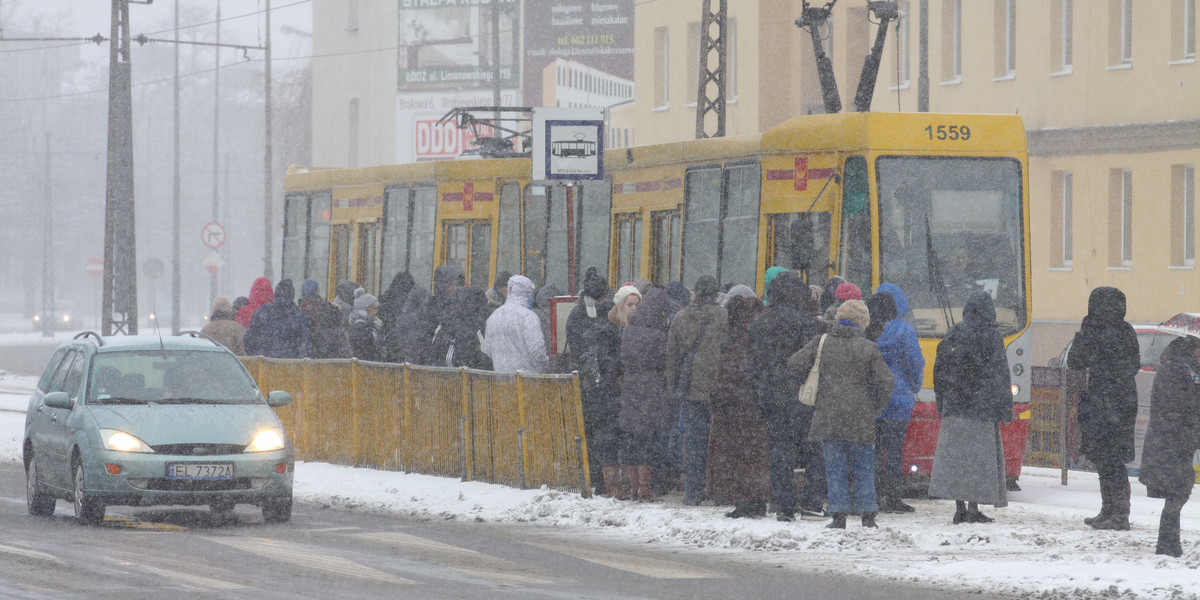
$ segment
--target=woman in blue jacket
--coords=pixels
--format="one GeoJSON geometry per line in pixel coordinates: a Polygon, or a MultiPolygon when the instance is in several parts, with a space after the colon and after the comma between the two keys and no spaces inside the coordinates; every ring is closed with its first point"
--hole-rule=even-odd
{"type": "Polygon", "coordinates": [[[914,327],[902,318],[908,311],[908,301],[902,290],[894,284],[886,283],[880,285],[868,303],[872,321],[866,332],[868,338],[876,342],[893,377],[894,385],[888,406],[876,419],[875,471],[881,512],[890,513],[914,512],[914,508],[901,500],[902,456],[911,412],[915,404],[915,396],[922,386],[925,363],[914,327]]]}

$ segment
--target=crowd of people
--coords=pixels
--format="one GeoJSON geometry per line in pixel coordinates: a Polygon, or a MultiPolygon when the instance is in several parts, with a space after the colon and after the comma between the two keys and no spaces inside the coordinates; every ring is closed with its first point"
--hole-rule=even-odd
{"type": "MultiPolygon", "coordinates": [[[[925,364],[903,289],[886,282],[865,300],[859,286],[834,276],[821,286],[805,284],[795,271],[775,266],[765,272],[761,299],[748,284],[720,284],[712,275],[699,277],[690,291],[677,281],[665,286],[641,279],[610,290],[607,279],[591,266],[582,278],[581,293],[566,321],[565,365],[551,363],[548,300],[559,293],[551,284],[539,289],[527,276],[500,272],[489,289],[466,286],[462,268],[445,264],[435,270],[432,293],[401,271],[378,299],[350,280],[337,284],[334,301],[326,301],[316,281],[304,280],[297,303],[292,281],[254,280],[248,298],[214,298],[210,320],[203,332],[236,353],[279,358],[340,358],[528,373],[568,370],[578,372],[594,491],[614,498],[652,501],[677,487],[688,505],[733,505],[729,518],[762,518],[771,509],[779,520],[828,519],[830,528],[846,528],[849,515],[860,516],[863,527],[876,527],[877,514],[914,512],[902,499],[901,460],[911,412],[924,382],[925,364]],[[794,475],[799,466],[805,474],[798,492],[794,475]],[[800,393],[811,378],[815,397],[800,393]]],[[[960,319],[938,343],[932,381],[940,424],[928,495],[955,501],[954,524],[993,522],[978,506],[1006,506],[1007,492],[1001,424],[1013,420],[1010,372],[993,298],[984,290],[968,295],[960,319]]],[[[1098,529],[1129,529],[1130,488],[1124,465],[1132,459],[1139,351],[1120,289],[1094,289],[1068,364],[1091,374],[1079,412],[1083,453],[1096,464],[1101,480],[1102,510],[1084,523],[1098,529]]],[[[1180,556],[1180,511],[1191,492],[1191,455],[1200,441],[1200,339],[1181,336],[1166,349],[1154,388],[1141,474],[1151,496],[1165,498],[1157,553],[1180,556]]]]}

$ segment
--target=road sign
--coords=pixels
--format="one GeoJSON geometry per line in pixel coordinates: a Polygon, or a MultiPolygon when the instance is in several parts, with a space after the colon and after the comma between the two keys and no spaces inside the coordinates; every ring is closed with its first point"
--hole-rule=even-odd
{"type": "Polygon", "coordinates": [[[534,107],[533,112],[533,128],[531,134],[533,146],[533,180],[559,180],[574,181],[603,179],[604,125],[604,109],[582,108],[534,107]]]}
{"type": "Polygon", "coordinates": [[[203,226],[201,233],[202,242],[208,247],[212,249],[216,249],[224,243],[226,233],[224,228],[219,222],[209,222],[203,226]]]}
{"type": "Polygon", "coordinates": [[[215,275],[219,270],[225,266],[225,262],[216,251],[211,251],[201,263],[203,267],[211,273],[215,275]]]}
{"type": "Polygon", "coordinates": [[[155,280],[162,276],[165,270],[165,265],[163,261],[155,257],[150,257],[145,260],[143,264],[143,272],[145,276],[152,280],[155,280]]]}
{"type": "Polygon", "coordinates": [[[104,269],[103,261],[101,258],[91,257],[85,263],[85,270],[90,277],[98,277],[102,276],[104,269]]]}

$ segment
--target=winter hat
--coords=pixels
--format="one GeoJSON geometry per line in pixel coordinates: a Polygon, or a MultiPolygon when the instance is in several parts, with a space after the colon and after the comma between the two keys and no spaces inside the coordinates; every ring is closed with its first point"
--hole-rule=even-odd
{"type": "Polygon", "coordinates": [[[274,292],[275,298],[281,298],[289,302],[295,299],[295,291],[293,282],[289,279],[282,279],[276,286],[274,292]]]}
{"type": "Polygon", "coordinates": [[[642,278],[635,281],[631,283],[636,287],[640,295],[644,296],[649,290],[653,285],[653,284],[650,280],[642,278]]]}
{"type": "Polygon", "coordinates": [[[302,282],[301,289],[301,298],[313,297],[315,298],[319,296],[319,285],[315,280],[307,279],[302,282]]]}
{"type": "Polygon", "coordinates": [[[583,283],[583,287],[584,295],[596,299],[603,298],[607,293],[607,281],[598,272],[595,266],[591,266],[587,268],[583,283]]]}
{"type": "Polygon", "coordinates": [[[355,290],[356,296],[353,303],[354,310],[366,310],[373,306],[378,304],[378,299],[374,296],[365,292],[364,288],[359,288],[355,290]]]}
{"type": "Polygon", "coordinates": [[[512,277],[512,273],[508,271],[500,271],[494,280],[493,289],[499,290],[501,288],[507,288],[508,280],[512,277]]]}
{"type": "Polygon", "coordinates": [[[691,299],[691,294],[683,283],[678,281],[672,281],[666,285],[666,292],[669,298],[677,302],[682,305],[686,305],[690,303],[691,299]]]}
{"type": "Polygon", "coordinates": [[[720,291],[720,284],[712,275],[702,275],[697,280],[694,286],[694,296],[696,300],[712,300],[720,291]]]}
{"type": "Polygon", "coordinates": [[[736,298],[757,298],[757,296],[754,292],[754,290],[745,285],[739,284],[730,288],[724,295],[722,306],[726,306],[731,301],[736,298]]]}
{"type": "Polygon", "coordinates": [[[764,290],[769,288],[771,283],[777,275],[789,270],[787,268],[780,266],[772,266],[765,271],[764,278],[764,290]]]}
{"type": "Polygon", "coordinates": [[[223,296],[218,296],[213,299],[211,307],[212,312],[215,313],[221,311],[233,313],[232,304],[228,298],[223,296]]]}
{"type": "Polygon", "coordinates": [[[839,285],[835,291],[835,297],[838,302],[845,302],[851,299],[861,300],[861,290],[853,283],[846,282],[839,285]]]}
{"type": "Polygon", "coordinates": [[[614,296],[613,302],[615,306],[621,306],[622,302],[631,294],[636,295],[641,299],[642,295],[636,287],[631,285],[627,285],[618,289],[614,296]]]}
{"type": "Polygon", "coordinates": [[[860,329],[864,330],[870,324],[870,316],[869,311],[865,303],[861,299],[851,299],[847,300],[840,305],[836,312],[836,319],[839,321],[845,320],[853,322],[860,329]]]}

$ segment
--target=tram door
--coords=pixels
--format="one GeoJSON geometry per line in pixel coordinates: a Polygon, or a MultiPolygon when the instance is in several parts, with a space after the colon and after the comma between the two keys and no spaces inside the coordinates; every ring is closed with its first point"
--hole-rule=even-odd
{"type": "Polygon", "coordinates": [[[652,280],[657,283],[666,284],[671,282],[680,281],[681,221],[681,214],[680,209],[666,211],[659,211],[651,214],[651,262],[652,280]]]}
{"type": "Polygon", "coordinates": [[[330,279],[327,283],[327,289],[335,289],[338,282],[352,279],[350,270],[352,225],[348,224],[340,224],[331,226],[330,243],[330,279]]]}
{"type": "Polygon", "coordinates": [[[379,269],[381,258],[381,244],[382,228],[380,222],[359,223],[358,228],[357,277],[355,281],[369,293],[377,296],[380,292],[380,274],[379,269]]]}
{"type": "Polygon", "coordinates": [[[640,212],[614,213],[613,222],[614,247],[616,254],[616,259],[613,266],[613,275],[615,276],[616,286],[620,286],[624,284],[641,278],[641,254],[643,225],[640,212]]]}
{"type": "Polygon", "coordinates": [[[444,226],[443,239],[444,238],[442,264],[455,264],[464,270],[466,282],[473,287],[489,288],[491,284],[489,273],[491,250],[491,222],[485,219],[447,221],[444,226]]]}

